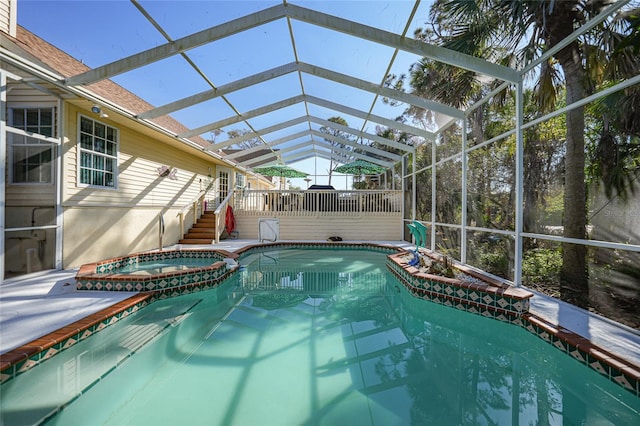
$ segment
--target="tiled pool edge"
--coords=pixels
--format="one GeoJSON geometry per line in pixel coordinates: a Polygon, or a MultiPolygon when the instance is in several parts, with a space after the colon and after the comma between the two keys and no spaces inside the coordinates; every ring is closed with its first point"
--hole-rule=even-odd
{"type": "Polygon", "coordinates": [[[337,248],[371,249],[383,251],[389,254],[403,252],[404,250],[396,246],[364,242],[280,242],[276,242],[248,245],[234,252],[235,254],[240,255],[250,251],[256,251],[267,250],[275,248],[328,248],[326,249],[337,248]]]}
{"type": "MultiPolygon", "coordinates": [[[[497,303],[497,296],[504,298],[505,294],[513,296],[512,290],[524,291],[516,288],[496,285],[492,291],[495,304],[482,304],[469,298],[470,292],[480,291],[477,284],[465,284],[467,299],[463,301],[460,294],[454,289],[456,280],[439,277],[434,278],[444,293],[434,292],[435,288],[415,287],[412,283],[421,281],[427,276],[399,259],[408,252],[396,247],[367,243],[275,243],[248,246],[236,252],[235,256],[252,249],[279,247],[350,247],[379,249],[390,252],[389,259],[398,259],[387,263],[388,268],[414,296],[523,327],[538,337],[603,375],[640,398],[640,367],[595,345],[587,339],[564,328],[556,326],[529,312],[529,301],[520,305],[513,301],[506,310],[497,303]],[[447,286],[452,292],[448,295],[447,286]]],[[[213,288],[238,270],[235,268],[214,281],[190,284],[136,295],[33,341],[21,347],[0,355],[0,383],[6,382],[93,334],[126,317],[154,301],[213,288]]]]}
{"type": "MultiPolygon", "coordinates": [[[[544,319],[529,312],[529,299],[533,294],[514,287],[494,287],[487,283],[486,289],[492,289],[484,296],[477,299],[469,296],[484,289],[480,289],[477,284],[462,283],[458,280],[421,273],[417,268],[407,265],[406,260],[407,252],[388,256],[388,268],[409,291],[415,297],[427,300],[447,306],[495,319],[522,327],[536,336],[619,385],[640,398],[640,367],[594,344],[588,339],[560,326],[553,325],[544,319]],[[520,304],[506,299],[527,301],[520,304]],[[486,295],[492,295],[486,300],[486,295]]],[[[490,277],[486,277],[489,282],[493,281],[490,277]]]]}
{"type": "Polygon", "coordinates": [[[74,322],[29,343],[0,355],[0,384],[3,384],[91,336],[125,318],[155,301],[211,289],[216,287],[233,274],[237,272],[239,268],[234,268],[211,280],[137,294],[100,311],[74,322]]]}

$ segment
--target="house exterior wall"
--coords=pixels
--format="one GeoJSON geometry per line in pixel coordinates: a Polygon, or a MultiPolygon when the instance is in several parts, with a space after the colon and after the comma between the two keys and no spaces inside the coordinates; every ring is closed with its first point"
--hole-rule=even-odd
{"type": "Polygon", "coordinates": [[[159,248],[159,214],[163,215],[165,224],[164,245],[176,243],[180,236],[178,211],[191,203],[205,186],[210,168],[214,174],[217,167],[214,163],[142,134],[106,118],[97,117],[88,111],[67,103],[64,120],[65,134],[63,142],[63,166],[62,199],[64,223],[64,268],[74,267],[106,258],[147,250],[159,248]],[[116,188],[97,188],[78,184],[78,125],[81,115],[119,129],[118,173],[116,188]],[[160,176],[158,169],[164,166],[176,170],[174,178],[160,176]]]}
{"type": "Polygon", "coordinates": [[[17,0],[0,0],[0,32],[4,32],[9,34],[15,37],[16,29],[17,3],[17,0]]]}

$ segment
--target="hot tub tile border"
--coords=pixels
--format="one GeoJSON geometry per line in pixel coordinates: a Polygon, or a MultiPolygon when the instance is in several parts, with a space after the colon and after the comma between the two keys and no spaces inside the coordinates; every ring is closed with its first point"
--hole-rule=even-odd
{"type": "Polygon", "coordinates": [[[118,269],[123,267],[137,264],[141,262],[176,259],[179,258],[197,259],[211,257],[215,258],[219,261],[223,260],[226,255],[222,252],[217,250],[203,249],[189,249],[187,250],[171,250],[155,252],[143,252],[92,263],[83,266],[79,272],[79,275],[84,275],[88,273],[99,274],[104,274],[118,269]]]}
{"type": "Polygon", "coordinates": [[[97,273],[98,267],[91,268],[87,268],[78,272],[76,276],[76,290],[119,291],[126,291],[149,292],[161,290],[172,287],[176,287],[186,285],[211,279],[217,279],[228,271],[228,267],[224,261],[217,261],[213,265],[199,268],[194,268],[187,273],[183,272],[178,273],[174,272],[169,272],[152,276],[142,276],[113,274],[107,275],[97,273]]]}
{"type": "MultiPolygon", "coordinates": [[[[514,288],[515,293],[501,287],[482,296],[476,293],[485,292],[479,285],[468,285],[467,298],[448,295],[445,289],[450,281],[419,273],[417,269],[409,266],[404,262],[400,261],[398,256],[390,255],[387,267],[409,291],[415,297],[483,316],[492,318],[521,327],[557,349],[605,377],[640,398],[640,367],[594,344],[587,339],[567,329],[550,323],[534,314],[529,312],[530,299],[523,290],[514,288]],[[514,293],[514,297],[504,296],[505,294],[514,293]]],[[[476,274],[476,278],[482,278],[476,274]]]]}

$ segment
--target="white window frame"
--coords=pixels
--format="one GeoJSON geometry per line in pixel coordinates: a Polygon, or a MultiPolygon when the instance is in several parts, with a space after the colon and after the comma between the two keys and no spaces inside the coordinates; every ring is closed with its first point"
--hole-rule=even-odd
{"type": "Polygon", "coordinates": [[[77,128],[77,163],[76,161],[77,177],[76,179],[78,187],[89,187],[98,189],[113,190],[118,189],[118,168],[119,146],[119,139],[120,133],[118,128],[111,126],[92,117],[78,113],[77,128]],[[101,185],[93,183],[86,183],[82,182],[83,170],[87,170],[108,173],[105,161],[103,166],[99,168],[91,167],[83,167],[82,162],[83,154],[88,154],[92,156],[92,159],[96,158],[104,160],[111,160],[113,163],[113,185],[101,185]],[[107,153],[107,146],[105,145],[104,153],[99,150],[84,148],[82,143],[83,135],[87,135],[91,137],[91,143],[94,144],[96,138],[107,143],[113,143],[114,147],[113,154],[107,153]],[[82,119],[88,120],[92,122],[92,133],[82,132],[82,119]],[[96,124],[105,127],[105,134],[104,138],[97,136],[95,130],[96,124]],[[109,130],[113,131],[114,137],[113,141],[108,139],[107,134],[109,130]]]}
{"type": "Polygon", "coordinates": [[[48,103],[33,104],[17,103],[13,103],[8,106],[8,125],[7,132],[8,164],[9,168],[8,173],[8,184],[18,186],[50,186],[55,185],[55,178],[57,147],[60,143],[57,135],[58,129],[58,123],[57,110],[56,106],[48,103]],[[48,181],[14,181],[14,162],[15,150],[20,147],[48,148],[50,155],[50,161],[48,181]],[[18,110],[38,110],[38,124],[29,126],[25,123],[19,125],[14,122],[14,112],[18,110]],[[50,110],[51,114],[51,123],[47,127],[51,126],[51,135],[46,135],[39,132],[43,126],[40,121],[41,111],[50,110]],[[19,138],[23,139],[24,143],[14,142],[14,138],[19,138]]]}
{"type": "Polygon", "coordinates": [[[239,172],[235,172],[235,188],[238,189],[245,189],[245,188],[247,184],[245,175],[239,172]]]}

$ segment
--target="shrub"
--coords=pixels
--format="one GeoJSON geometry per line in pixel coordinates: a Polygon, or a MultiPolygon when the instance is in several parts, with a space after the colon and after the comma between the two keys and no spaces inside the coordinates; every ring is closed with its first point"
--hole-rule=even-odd
{"type": "Polygon", "coordinates": [[[523,281],[526,283],[557,282],[562,265],[562,255],[560,249],[540,248],[527,250],[523,255],[523,262],[522,269],[523,281]]]}

